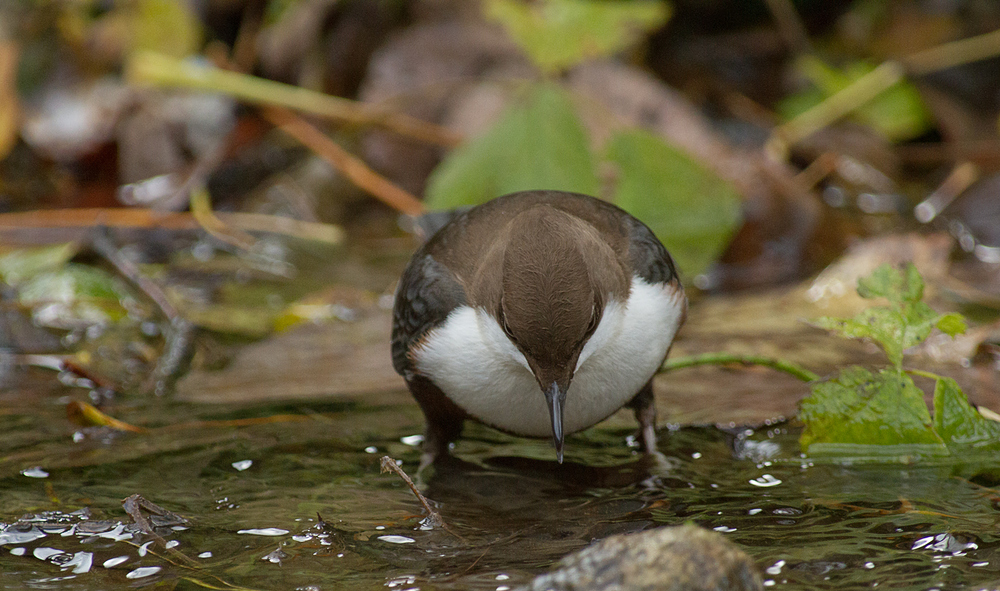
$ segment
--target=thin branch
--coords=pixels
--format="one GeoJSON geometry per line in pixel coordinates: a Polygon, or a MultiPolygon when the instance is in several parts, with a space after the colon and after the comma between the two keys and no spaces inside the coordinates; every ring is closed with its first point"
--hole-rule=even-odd
{"type": "Polygon", "coordinates": [[[773,154],[785,154],[788,147],[796,144],[817,131],[826,127],[873,99],[902,80],[905,74],[905,69],[901,63],[894,61],[885,61],[870,72],[862,76],[849,85],[820,103],[774,129],[767,143],[768,151],[773,154]]]}
{"type": "Polygon", "coordinates": [[[367,104],[257,77],[191,62],[178,60],[155,52],[141,51],[134,54],[125,66],[126,78],[130,83],[182,88],[227,94],[244,102],[260,105],[281,106],[354,125],[376,125],[423,142],[449,147],[455,146],[463,140],[459,135],[443,127],[404,114],[367,104]]]}
{"type": "Polygon", "coordinates": [[[787,373],[805,382],[818,381],[819,376],[797,364],[789,361],[761,356],[745,355],[740,355],[722,352],[704,354],[668,359],[661,368],[660,372],[665,372],[702,365],[727,365],[734,364],[762,366],[787,373]]]}
{"type": "Polygon", "coordinates": [[[228,225],[215,215],[211,208],[211,200],[207,189],[202,185],[190,191],[190,209],[192,214],[205,231],[216,239],[246,251],[251,251],[256,243],[256,239],[244,231],[228,225]]]}
{"type": "Polygon", "coordinates": [[[776,156],[783,156],[789,147],[867,103],[902,80],[905,75],[921,76],[956,66],[986,59],[1000,55],[1000,29],[989,33],[947,43],[912,54],[897,61],[885,61],[869,73],[861,77],[817,105],[774,129],[767,145],[768,152],[776,156]]]}
{"type": "Polygon", "coordinates": [[[350,181],[393,208],[405,214],[416,216],[424,213],[424,206],[418,198],[393,183],[370,168],[361,160],[354,156],[312,125],[287,109],[276,107],[267,107],[261,110],[265,118],[321,156],[337,169],[344,173],[350,181]]]}
{"type": "MultiPolygon", "coordinates": [[[[82,208],[71,209],[40,210],[11,213],[0,213],[0,237],[7,241],[13,236],[20,236],[24,239],[14,238],[14,242],[45,243],[86,239],[95,227],[103,226],[118,229],[163,229],[179,231],[201,230],[201,226],[192,214],[180,212],[166,212],[144,208],[82,208]],[[58,230],[79,230],[78,234],[71,231],[63,233],[53,239],[46,240],[39,231],[45,229],[58,230]]],[[[281,216],[247,213],[213,212],[218,219],[243,231],[275,234],[336,245],[344,240],[344,231],[335,225],[297,220],[281,216]]]]}
{"type": "Polygon", "coordinates": [[[794,53],[804,53],[813,51],[807,30],[791,0],[765,0],[768,8],[778,27],[779,34],[794,53]]]}
{"type": "Polygon", "coordinates": [[[946,43],[912,54],[902,60],[911,75],[924,75],[952,67],[990,58],[1000,55],[1000,29],[992,32],[946,43]]]}
{"type": "Polygon", "coordinates": [[[432,526],[443,526],[444,522],[436,510],[432,508],[428,500],[417,488],[410,477],[400,468],[396,460],[388,456],[383,456],[380,460],[381,473],[392,472],[399,476],[407,485],[423,507],[427,515],[428,520],[432,526]]]}

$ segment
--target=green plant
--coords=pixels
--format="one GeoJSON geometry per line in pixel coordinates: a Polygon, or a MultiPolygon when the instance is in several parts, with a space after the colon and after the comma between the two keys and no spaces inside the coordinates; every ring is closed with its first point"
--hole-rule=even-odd
{"type": "Polygon", "coordinates": [[[904,351],[925,341],[935,327],[953,337],[966,329],[965,320],[958,314],[939,314],[922,301],[924,282],[914,266],[910,264],[900,270],[885,264],[858,282],[857,292],[865,299],[885,298],[889,305],[869,307],[851,319],[819,318],[815,324],[848,338],[865,338],[876,344],[886,353],[890,367],[874,370],[856,366],[846,367],[829,379],[812,383],[810,395],[801,401],[799,418],[805,426],[799,442],[808,455],[833,455],[845,457],[910,458],[924,456],[966,456],[971,451],[1000,451],[1000,423],[986,419],[976,411],[953,379],[922,371],[904,369],[904,351]],[[925,403],[923,392],[914,384],[911,373],[935,380],[933,418],[925,403]]]}

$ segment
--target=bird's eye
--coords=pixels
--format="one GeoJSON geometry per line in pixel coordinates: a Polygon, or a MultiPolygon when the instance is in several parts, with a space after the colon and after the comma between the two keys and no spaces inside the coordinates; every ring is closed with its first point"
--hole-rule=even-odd
{"type": "Polygon", "coordinates": [[[601,314],[601,308],[595,305],[593,309],[591,317],[585,334],[588,336],[592,335],[597,328],[600,320],[601,314]]]}
{"type": "Polygon", "coordinates": [[[506,319],[502,305],[497,314],[500,326],[507,337],[513,341],[515,341],[512,331],[506,319]]]}

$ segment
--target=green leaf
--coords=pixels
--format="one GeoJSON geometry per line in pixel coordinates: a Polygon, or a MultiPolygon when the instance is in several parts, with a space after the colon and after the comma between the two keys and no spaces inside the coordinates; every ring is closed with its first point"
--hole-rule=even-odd
{"type": "MultiPolygon", "coordinates": [[[[865,309],[852,319],[820,318],[814,322],[819,327],[835,331],[846,337],[871,339],[883,349],[889,359],[897,368],[901,368],[904,351],[923,342],[942,318],[932,308],[920,301],[923,294],[924,283],[917,270],[911,263],[901,271],[889,265],[881,265],[870,275],[859,279],[857,291],[864,298],[886,298],[891,302],[891,307],[878,306],[865,309]]],[[[964,328],[964,322],[959,318],[946,320],[944,326],[954,328],[959,323],[964,328]]]]}
{"type": "Polygon", "coordinates": [[[965,332],[967,328],[966,321],[962,315],[956,313],[944,314],[936,320],[936,327],[944,333],[954,338],[956,336],[965,332]]]}
{"type": "Polygon", "coordinates": [[[132,50],[149,50],[179,58],[185,57],[198,51],[202,38],[201,25],[189,2],[173,0],[136,0],[134,7],[135,11],[131,25],[133,33],[132,50]]]}
{"type": "Polygon", "coordinates": [[[19,288],[19,300],[22,305],[32,308],[36,322],[44,325],[66,328],[119,320],[127,316],[127,310],[122,302],[132,297],[124,286],[113,276],[99,269],[79,264],[69,263],[56,270],[39,274],[24,282],[19,288]]]}
{"type": "Polygon", "coordinates": [[[521,190],[554,189],[595,195],[599,188],[593,157],[589,149],[589,140],[566,92],[556,85],[546,83],[530,87],[524,100],[514,105],[484,134],[465,143],[452,151],[431,175],[426,192],[426,204],[431,209],[447,209],[460,206],[480,204],[500,195],[521,190]]]}
{"type": "Polygon", "coordinates": [[[554,73],[591,58],[609,55],[635,44],[645,33],[663,27],[670,15],[669,5],[662,1],[640,0],[621,1],[593,0],[537,0],[531,3],[520,0],[487,0],[484,6],[485,15],[490,19],[499,22],[535,63],[545,72],[554,73]]]}
{"type": "Polygon", "coordinates": [[[934,392],[934,406],[935,412],[934,421],[935,429],[954,453],[961,453],[962,448],[984,449],[988,448],[1000,450],[1000,423],[983,417],[969,402],[957,383],[952,378],[938,377],[934,392]]]}
{"type": "Polygon", "coordinates": [[[902,363],[903,351],[902,340],[905,327],[905,318],[899,311],[884,307],[874,307],[863,310],[852,319],[842,319],[823,317],[813,322],[821,328],[832,330],[848,338],[869,339],[881,347],[892,364],[898,366],[902,363]]]}
{"type": "Polygon", "coordinates": [[[916,302],[921,300],[923,295],[924,283],[915,266],[910,262],[901,271],[889,264],[884,264],[875,269],[870,275],[859,279],[857,291],[860,296],[867,299],[872,299],[880,297],[888,299],[891,303],[916,302]]]}
{"type": "Polygon", "coordinates": [[[79,252],[79,244],[72,242],[55,245],[33,248],[26,248],[13,250],[0,255],[0,279],[11,286],[16,287],[31,278],[41,273],[58,269],[70,261],[79,252]]]}
{"type": "MultiPolygon", "coordinates": [[[[804,451],[814,453],[811,447],[817,444],[881,446],[910,445],[926,445],[938,453],[943,453],[942,440],[933,430],[931,418],[921,392],[908,375],[889,370],[882,370],[875,374],[864,368],[853,366],[844,369],[833,379],[813,385],[811,394],[800,402],[799,418],[805,425],[800,441],[804,451]]],[[[876,455],[900,455],[896,450],[876,451],[876,455]]]]}
{"type": "Polygon", "coordinates": [[[682,151],[666,143],[658,137],[644,130],[633,129],[617,132],[611,139],[605,157],[617,166],[618,172],[614,202],[649,226],[668,249],[687,277],[693,277],[706,271],[721,255],[741,222],[741,204],[738,193],[729,183],[682,151]]]}
{"type": "MultiPolygon", "coordinates": [[[[929,110],[924,104],[916,87],[903,80],[854,111],[852,118],[860,123],[878,131],[893,141],[903,141],[921,135],[930,128],[932,120],[929,110]]],[[[791,119],[815,106],[875,69],[874,65],[863,62],[853,62],[842,70],[833,69],[815,56],[799,59],[797,66],[800,73],[812,83],[813,87],[782,101],[778,109],[785,119],[791,119]]]]}

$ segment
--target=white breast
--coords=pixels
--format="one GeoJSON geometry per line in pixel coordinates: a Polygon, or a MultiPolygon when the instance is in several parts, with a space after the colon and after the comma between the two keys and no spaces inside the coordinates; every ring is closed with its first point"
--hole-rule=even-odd
{"type": "MultiPolygon", "coordinates": [[[[455,309],[441,326],[431,332],[414,355],[417,371],[431,379],[452,401],[482,422],[516,434],[541,437],[551,436],[552,430],[545,398],[524,357],[505,335],[496,321],[484,310],[464,306],[455,309]]],[[[634,276],[628,300],[624,303],[612,301],[606,305],[601,321],[580,355],[575,375],[567,394],[564,412],[564,431],[571,433],[590,427],[618,410],[634,396],[658,369],[680,324],[686,304],[683,293],[671,286],[652,285],[634,276]]]]}

